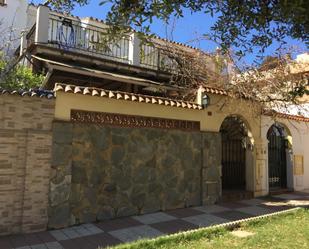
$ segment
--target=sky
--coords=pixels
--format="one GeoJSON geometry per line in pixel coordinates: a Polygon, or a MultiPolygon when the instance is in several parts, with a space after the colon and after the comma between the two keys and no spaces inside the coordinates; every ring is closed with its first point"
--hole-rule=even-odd
{"type": "MultiPolygon", "coordinates": [[[[185,10],[183,18],[174,21],[174,25],[167,25],[159,21],[155,21],[151,26],[152,32],[161,37],[169,39],[196,47],[208,52],[214,52],[218,45],[212,42],[204,40],[202,41],[196,41],[205,34],[209,33],[211,26],[215,23],[216,19],[202,13],[195,13],[191,14],[188,10],[185,10]]],[[[90,0],[90,4],[82,7],[78,6],[72,11],[72,14],[82,17],[92,16],[104,20],[109,9],[110,5],[108,4],[101,6],[98,4],[103,0],[90,0]]],[[[297,48],[297,53],[301,53],[307,50],[305,45],[300,41],[290,38],[285,39],[289,45],[297,48]]],[[[254,62],[258,53],[256,48],[254,53],[245,56],[243,63],[250,64],[254,62]]],[[[278,44],[275,43],[267,49],[264,55],[273,55],[278,44]]],[[[44,0],[28,0],[37,4],[44,2],[44,0]]]]}

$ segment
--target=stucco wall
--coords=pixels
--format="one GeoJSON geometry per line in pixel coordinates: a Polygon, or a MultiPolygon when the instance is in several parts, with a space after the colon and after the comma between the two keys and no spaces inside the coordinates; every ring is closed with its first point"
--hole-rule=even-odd
{"type": "Polygon", "coordinates": [[[55,122],[53,132],[53,169],[51,181],[49,221],[49,227],[54,228],[81,223],[132,215],[199,205],[217,201],[221,192],[220,171],[220,163],[221,151],[220,134],[216,133],[184,132],[185,131],[147,128],[121,128],[88,124],[76,124],[61,122],[55,122]],[[205,143],[204,155],[201,151],[205,143]]]}
{"type": "Polygon", "coordinates": [[[223,121],[228,115],[237,115],[241,116],[248,126],[253,138],[260,138],[260,117],[256,115],[252,103],[242,100],[231,100],[224,96],[212,95],[210,93],[210,105],[203,110],[197,110],[172,107],[163,105],[142,103],[94,96],[60,92],[57,92],[55,116],[55,119],[69,121],[70,119],[70,113],[72,109],[116,113],[134,115],[147,116],[165,118],[198,121],[201,123],[201,131],[218,132],[223,121]]]}
{"type": "Polygon", "coordinates": [[[5,95],[0,95],[0,212],[1,216],[0,223],[0,234],[6,234],[37,231],[46,229],[47,221],[47,209],[50,173],[51,145],[51,126],[54,114],[54,100],[36,97],[5,95]]]}
{"type": "MultiPolygon", "coordinates": [[[[309,123],[280,118],[275,120],[268,116],[262,116],[261,131],[261,136],[267,146],[267,133],[272,124],[276,121],[284,126],[289,136],[289,139],[292,144],[292,156],[297,155],[302,155],[304,159],[304,175],[294,175],[293,173],[294,169],[292,168],[288,174],[288,179],[289,177],[291,182],[293,190],[300,190],[309,189],[309,123]]],[[[268,190],[268,162],[266,159],[266,165],[264,174],[265,176],[264,184],[267,186],[265,186],[268,190]]],[[[291,167],[294,167],[293,163],[293,156],[292,159],[292,163],[291,167]]]]}
{"type": "Polygon", "coordinates": [[[1,42],[6,42],[10,47],[10,52],[13,52],[14,48],[15,50],[20,43],[20,39],[19,41],[21,31],[26,28],[27,22],[27,17],[26,13],[27,9],[27,0],[6,0],[7,4],[4,6],[0,6],[0,28],[2,32],[1,37],[1,42]]]}

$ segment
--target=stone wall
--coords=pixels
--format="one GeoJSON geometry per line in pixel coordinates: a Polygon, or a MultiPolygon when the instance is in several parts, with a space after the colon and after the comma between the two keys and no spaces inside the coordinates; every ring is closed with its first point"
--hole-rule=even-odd
{"type": "Polygon", "coordinates": [[[222,170],[221,161],[222,154],[221,149],[221,134],[214,132],[203,132],[202,151],[203,155],[202,168],[202,188],[203,190],[202,195],[202,199],[203,205],[212,204],[218,201],[218,199],[222,196],[222,192],[221,185],[222,187],[221,178],[221,174],[222,170]]]}
{"type": "Polygon", "coordinates": [[[50,186],[49,213],[49,228],[65,227],[69,225],[157,211],[200,205],[204,202],[212,203],[217,200],[221,190],[220,174],[221,150],[220,135],[215,133],[186,132],[175,130],[140,128],[123,128],[81,124],[75,124],[63,122],[55,122],[53,129],[53,148],[52,173],[50,186]]]}
{"type": "Polygon", "coordinates": [[[51,133],[52,122],[54,114],[54,99],[14,95],[0,95],[0,216],[0,235],[6,234],[37,231],[46,229],[47,225],[47,214],[50,168],[52,134],[51,133]]]}

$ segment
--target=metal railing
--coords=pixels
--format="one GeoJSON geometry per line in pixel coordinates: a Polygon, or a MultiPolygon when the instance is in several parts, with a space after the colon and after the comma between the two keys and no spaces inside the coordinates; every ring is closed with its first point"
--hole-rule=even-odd
{"type": "Polygon", "coordinates": [[[35,42],[35,38],[36,24],[34,24],[27,34],[26,36],[27,46],[28,47],[35,42]]]}
{"type": "MultiPolygon", "coordinates": [[[[115,41],[111,41],[107,33],[107,29],[82,22],[76,18],[69,18],[53,14],[50,14],[49,18],[48,37],[47,44],[65,51],[73,51],[82,53],[124,63],[137,65],[142,67],[160,71],[169,72],[177,70],[177,64],[175,60],[171,58],[165,50],[149,44],[140,44],[138,48],[133,48],[140,50],[139,59],[131,58],[133,53],[130,50],[134,45],[132,41],[132,36],[127,35],[115,41]],[[134,63],[136,59],[139,63],[134,63]]],[[[35,43],[35,37],[36,25],[34,25],[26,35],[28,48],[33,43],[35,43]]]]}
{"type": "Polygon", "coordinates": [[[48,43],[55,45],[64,50],[72,50],[76,49],[92,53],[100,56],[106,58],[110,58],[124,62],[129,62],[129,48],[130,38],[129,36],[121,38],[120,40],[111,42],[107,39],[106,33],[106,29],[71,19],[66,18],[54,15],[51,15],[49,21],[49,32],[48,43]]]}
{"type": "Polygon", "coordinates": [[[156,48],[155,46],[146,44],[142,44],[140,50],[140,62],[141,66],[157,70],[164,71],[172,71],[176,70],[177,66],[177,64],[175,60],[173,60],[169,55],[168,57],[168,52],[163,50],[163,49],[156,48]]]}

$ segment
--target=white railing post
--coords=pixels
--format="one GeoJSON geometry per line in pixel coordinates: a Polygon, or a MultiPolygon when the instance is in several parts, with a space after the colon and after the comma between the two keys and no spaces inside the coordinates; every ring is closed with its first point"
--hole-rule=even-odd
{"type": "Polygon", "coordinates": [[[198,105],[202,105],[202,100],[205,89],[201,86],[200,85],[197,91],[196,102],[198,105]]]}
{"type": "Polygon", "coordinates": [[[47,43],[48,41],[49,23],[49,8],[46,6],[40,5],[37,10],[36,21],[35,39],[35,43],[47,43]]]}
{"type": "Polygon", "coordinates": [[[140,66],[140,40],[135,32],[130,35],[129,50],[129,60],[130,64],[137,66],[140,66]]]}
{"type": "Polygon", "coordinates": [[[27,38],[26,40],[27,33],[24,31],[22,31],[20,41],[20,56],[23,54],[27,47],[27,38]]]}

